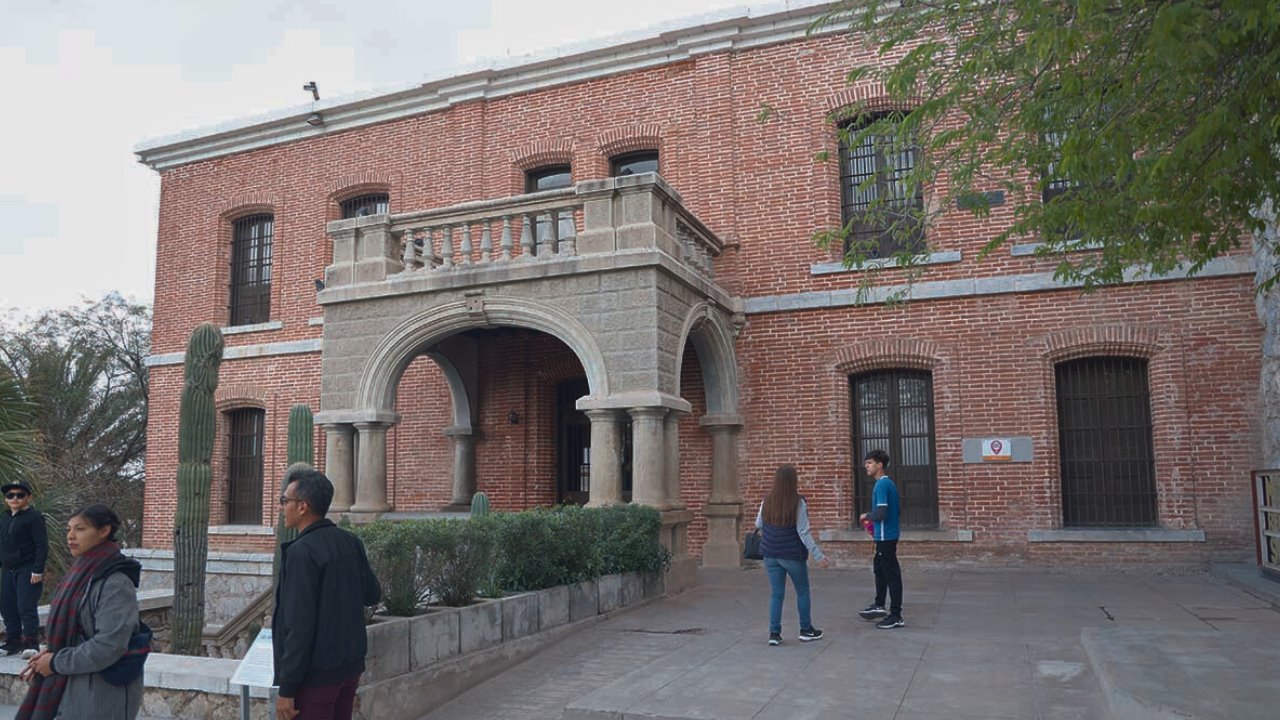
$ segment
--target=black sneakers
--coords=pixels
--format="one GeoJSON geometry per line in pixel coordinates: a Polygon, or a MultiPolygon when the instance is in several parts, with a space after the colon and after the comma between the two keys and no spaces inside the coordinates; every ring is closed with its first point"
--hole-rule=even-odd
{"type": "Polygon", "coordinates": [[[771,646],[776,646],[780,645],[781,641],[781,633],[770,633],[768,643],[771,646]]]}
{"type": "Polygon", "coordinates": [[[859,615],[864,619],[869,620],[874,620],[885,617],[889,614],[883,606],[874,603],[859,611],[859,615]]]}
{"type": "Polygon", "coordinates": [[[905,623],[901,615],[888,615],[875,624],[878,629],[889,629],[903,627],[905,623]]]}
{"type": "Polygon", "coordinates": [[[821,639],[824,634],[822,630],[815,628],[811,628],[807,629],[803,629],[799,632],[798,639],[803,642],[815,641],[821,639]]]}
{"type": "Polygon", "coordinates": [[[23,646],[21,641],[7,640],[3,646],[4,654],[10,656],[19,654],[22,650],[23,646]]]}

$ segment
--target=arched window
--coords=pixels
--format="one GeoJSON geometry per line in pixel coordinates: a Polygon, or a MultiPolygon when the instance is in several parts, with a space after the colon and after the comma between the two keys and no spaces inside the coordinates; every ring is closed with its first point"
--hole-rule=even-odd
{"type": "Polygon", "coordinates": [[[389,195],[385,193],[369,193],[350,198],[341,202],[341,218],[347,219],[379,214],[385,214],[389,212],[389,195]]]}
{"type": "Polygon", "coordinates": [[[229,426],[227,465],[227,524],[262,524],[262,512],[265,411],[257,408],[241,408],[226,413],[229,426]]]}
{"type": "Polygon", "coordinates": [[[1152,429],[1147,360],[1118,357],[1090,357],[1058,363],[1056,374],[1063,523],[1067,527],[1126,527],[1155,525],[1157,521],[1152,429]]]}
{"type": "Polygon", "coordinates": [[[935,453],[932,381],[930,372],[914,370],[890,370],[864,373],[850,378],[853,460],[855,475],[855,515],[869,511],[874,480],[865,476],[863,460],[871,450],[882,449],[890,455],[891,463],[887,473],[896,483],[901,499],[901,527],[934,528],[938,526],[937,467],[935,453]]]}
{"type": "Polygon", "coordinates": [[[257,214],[235,220],[233,226],[231,281],[229,305],[229,324],[233,326],[261,323],[269,320],[271,299],[272,253],[274,218],[269,214],[257,214]]]}

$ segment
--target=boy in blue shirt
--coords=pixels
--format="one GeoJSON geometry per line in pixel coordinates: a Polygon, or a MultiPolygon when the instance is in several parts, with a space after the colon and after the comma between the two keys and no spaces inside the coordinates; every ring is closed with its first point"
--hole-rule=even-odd
{"type": "Polygon", "coordinates": [[[875,554],[873,564],[876,588],[876,597],[873,603],[859,612],[860,616],[868,620],[878,620],[876,627],[882,629],[902,627],[905,623],[901,615],[902,601],[902,589],[901,568],[895,552],[899,536],[900,499],[895,483],[884,473],[891,461],[888,455],[884,450],[872,450],[865,458],[864,467],[868,476],[876,480],[872,494],[872,510],[861,515],[860,521],[870,520],[873,524],[872,532],[875,543],[875,554]],[[885,609],[886,594],[890,601],[889,610],[885,609]]]}

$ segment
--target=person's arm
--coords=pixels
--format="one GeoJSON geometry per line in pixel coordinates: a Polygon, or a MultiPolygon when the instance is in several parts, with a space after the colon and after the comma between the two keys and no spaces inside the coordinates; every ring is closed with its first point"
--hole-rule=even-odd
{"type": "Polygon", "coordinates": [[[131,581],[122,572],[111,573],[103,582],[99,598],[93,611],[95,634],[80,644],[58,650],[52,659],[51,668],[56,674],[71,675],[95,673],[107,668],[123,656],[127,650],[129,641],[137,628],[139,609],[136,590],[131,581]]]}
{"type": "Polygon", "coordinates": [[[289,618],[282,628],[273,630],[280,633],[281,653],[275,669],[275,682],[279,687],[278,696],[282,698],[294,698],[307,673],[318,625],[318,604],[320,589],[320,569],[305,548],[294,544],[287,555],[284,575],[288,578],[279,588],[279,617],[289,618]]]}
{"type": "Polygon", "coordinates": [[[883,477],[874,485],[872,502],[873,506],[871,510],[867,515],[868,519],[874,522],[879,523],[887,519],[888,511],[888,494],[886,489],[883,484],[883,477]]]}
{"type": "Polygon", "coordinates": [[[46,521],[42,512],[35,510],[35,514],[30,523],[30,530],[35,546],[35,554],[32,569],[32,575],[43,575],[47,561],[49,548],[47,533],[46,521]]]}
{"type": "Polygon", "coordinates": [[[813,538],[810,531],[810,524],[807,512],[807,503],[801,498],[797,509],[796,528],[800,538],[803,543],[815,560],[820,561],[824,560],[824,555],[813,538]]]}
{"type": "Polygon", "coordinates": [[[763,520],[762,516],[763,510],[763,501],[758,510],[757,516],[755,522],[755,527],[760,530],[763,526],[763,520]]]}

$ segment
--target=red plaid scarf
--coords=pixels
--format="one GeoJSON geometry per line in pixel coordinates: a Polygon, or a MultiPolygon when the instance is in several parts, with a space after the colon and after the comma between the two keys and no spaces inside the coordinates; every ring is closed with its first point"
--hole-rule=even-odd
{"type": "MultiPolygon", "coordinates": [[[[53,653],[71,645],[78,632],[78,609],[92,581],[104,566],[121,558],[120,546],[108,540],[92,548],[76,559],[56,589],[48,616],[46,631],[48,650],[53,653]]],[[[16,720],[50,720],[56,716],[68,679],[66,675],[56,674],[46,677],[36,674],[16,716],[16,720]]]]}

